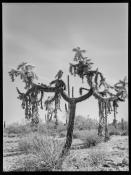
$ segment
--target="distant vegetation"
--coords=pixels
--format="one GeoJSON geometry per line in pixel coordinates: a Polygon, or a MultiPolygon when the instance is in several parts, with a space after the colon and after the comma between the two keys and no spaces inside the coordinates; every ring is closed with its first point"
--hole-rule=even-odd
{"type": "MultiPolygon", "coordinates": [[[[73,138],[78,138],[83,139],[83,137],[93,133],[93,134],[97,135],[98,125],[98,121],[94,119],[88,118],[86,119],[85,117],[81,116],[76,116],[75,121],[74,127],[73,138]]],[[[52,136],[56,136],[65,137],[66,135],[67,130],[67,126],[60,122],[59,123],[56,129],[55,127],[55,123],[56,122],[52,121],[48,123],[48,124],[40,122],[38,126],[38,128],[37,132],[44,135],[52,136]]],[[[4,135],[6,135],[10,137],[17,136],[15,135],[22,136],[36,131],[35,130],[35,129],[31,127],[30,123],[25,124],[21,124],[16,123],[9,125],[4,129],[4,135]]],[[[117,127],[115,128],[112,123],[107,125],[109,126],[108,127],[109,135],[128,135],[128,122],[126,121],[122,122],[119,122],[117,123],[117,127]]]]}
{"type": "Polygon", "coordinates": [[[128,135],[128,123],[129,122],[125,121],[121,120],[123,121],[117,123],[116,128],[112,125],[114,124],[109,124],[108,127],[110,137],[112,135],[122,135],[120,136],[128,135]]]}

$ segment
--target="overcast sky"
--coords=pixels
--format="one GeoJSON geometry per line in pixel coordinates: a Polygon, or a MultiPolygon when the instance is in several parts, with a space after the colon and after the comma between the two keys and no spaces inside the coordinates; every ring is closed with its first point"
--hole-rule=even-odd
{"type": "MultiPolygon", "coordinates": [[[[67,78],[69,66],[69,63],[72,62],[74,54],[72,51],[73,48],[78,46],[87,51],[85,55],[89,57],[94,63],[93,67],[94,69],[98,68],[104,75],[109,83],[113,84],[128,75],[128,3],[73,3],[75,4],[69,3],[44,3],[40,4],[32,3],[3,3],[2,7],[3,15],[3,92],[4,120],[8,123],[22,121],[24,118],[24,112],[21,107],[21,103],[17,98],[16,85],[22,90],[22,85],[17,80],[16,83],[12,83],[7,72],[14,68],[23,61],[28,62],[36,67],[35,70],[39,77],[39,82],[48,83],[53,80],[59,69],[64,70],[63,80],[67,83],[67,78]]],[[[89,115],[90,117],[98,119],[98,109],[97,100],[92,97],[77,105],[76,114],[80,114],[86,117],[89,115]]],[[[119,105],[117,120],[121,120],[122,117],[127,120],[128,118],[128,101],[119,105]]],[[[78,96],[78,92],[79,88],[82,84],[79,78],[70,77],[70,84],[75,87],[75,96],[78,96]]],[[[59,117],[64,121],[64,107],[63,109],[63,113],[60,113],[59,117]]],[[[40,117],[44,119],[44,112],[40,110],[40,117]]],[[[109,115],[108,120],[109,121],[113,120],[112,115],[109,115]]],[[[86,84],[84,84],[85,88],[86,84]]]]}

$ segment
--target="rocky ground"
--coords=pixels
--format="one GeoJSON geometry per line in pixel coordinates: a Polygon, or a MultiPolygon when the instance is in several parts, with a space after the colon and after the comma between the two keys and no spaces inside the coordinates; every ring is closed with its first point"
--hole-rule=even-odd
{"type": "MultiPolygon", "coordinates": [[[[70,152],[70,156],[67,157],[63,164],[63,171],[128,171],[129,169],[128,164],[129,166],[129,161],[128,146],[129,148],[128,141],[128,136],[112,136],[110,140],[107,143],[103,142],[94,147],[83,149],[72,149],[70,152]]],[[[3,171],[12,171],[11,166],[16,162],[19,157],[24,158],[26,155],[21,152],[17,149],[18,140],[21,138],[17,137],[11,137],[13,138],[4,137],[3,142],[3,171]]],[[[73,145],[80,144],[81,144],[81,141],[79,140],[74,139],[73,144],[73,145]]]]}

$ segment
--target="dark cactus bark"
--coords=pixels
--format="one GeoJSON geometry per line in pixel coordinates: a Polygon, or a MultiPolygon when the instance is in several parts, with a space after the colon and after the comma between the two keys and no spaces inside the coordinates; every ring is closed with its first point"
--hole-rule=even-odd
{"type": "MultiPolygon", "coordinates": [[[[68,97],[70,97],[70,83],[69,74],[67,77],[67,81],[68,93],[68,97]]],[[[70,103],[68,103],[68,109],[66,115],[66,125],[68,123],[69,117],[70,103]]]]}
{"type": "Polygon", "coordinates": [[[102,124],[103,118],[103,116],[101,106],[102,105],[100,101],[98,101],[99,115],[99,121],[98,132],[98,136],[102,136],[103,126],[102,127],[103,122],[102,124]]]}
{"type": "Polygon", "coordinates": [[[99,119],[98,132],[98,136],[102,136],[103,127],[102,124],[102,117],[100,113],[99,115],[99,119]]]}
{"type": "Polygon", "coordinates": [[[67,81],[68,91],[68,95],[70,98],[70,85],[69,74],[67,79],[69,79],[67,81]]]}
{"type": "Polygon", "coordinates": [[[59,159],[57,163],[56,164],[55,168],[60,169],[61,169],[62,165],[63,162],[65,158],[68,154],[70,150],[72,142],[72,140],[74,125],[75,114],[76,108],[76,104],[84,100],[85,100],[90,97],[93,93],[93,89],[89,89],[91,90],[86,94],[80,97],[76,98],[69,98],[62,90],[61,94],[64,99],[70,104],[69,117],[68,125],[67,130],[66,141],[61,153],[59,157],[59,159]]]}
{"type": "Polygon", "coordinates": [[[105,142],[108,141],[109,137],[108,129],[107,124],[107,116],[105,116],[105,136],[104,140],[105,142]]]}
{"type": "Polygon", "coordinates": [[[72,98],[74,98],[74,87],[72,85],[72,98]]]}
{"type": "Polygon", "coordinates": [[[114,106],[114,117],[113,124],[115,128],[117,128],[117,124],[116,115],[116,110],[114,106]]]}
{"type": "Polygon", "coordinates": [[[117,120],[115,119],[114,118],[113,123],[114,126],[117,130],[117,120]]]}
{"type": "Polygon", "coordinates": [[[4,128],[6,128],[6,124],[4,120],[4,128]]]}
{"type": "Polygon", "coordinates": [[[121,122],[121,129],[124,130],[124,119],[122,117],[121,122]]]}
{"type": "Polygon", "coordinates": [[[70,103],[70,107],[69,120],[68,125],[66,138],[66,142],[61,153],[61,157],[67,153],[68,153],[69,150],[71,146],[72,142],[72,138],[74,126],[75,111],[76,109],[76,104],[74,101],[70,103]]]}
{"type": "Polygon", "coordinates": [[[67,130],[66,141],[61,153],[59,157],[59,160],[56,166],[57,169],[61,169],[62,164],[65,158],[68,154],[72,143],[72,139],[74,126],[75,113],[76,109],[76,104],[74,100],[72,100],[72,102],[70,104],[70,109],[69,118],[67,130]]]}

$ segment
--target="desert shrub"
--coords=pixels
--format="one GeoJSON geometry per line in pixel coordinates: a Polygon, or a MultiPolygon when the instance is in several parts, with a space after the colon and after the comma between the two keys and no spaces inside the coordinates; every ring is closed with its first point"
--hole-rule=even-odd
{"type": "Polygon", "coordinates": [[[9,125],[5,128],[4,132],[8,134],[13,134],[11,133],[15,134],[18,133],[18,124],[14,123],[14,124],[9,125]]]}
{"type": "Polygon", "coordinates": [[[54,167],[56,162],[58,161],[59,155],[63,147],[64,143],[64,141],[54,139],[50,137],[39,135],[41,134],[35,133],[33,133],[26,136],[20,140],[18,146],[19,150],[20,150],[27,154],[27,156],[23,159],[19,159],[17,163],[18,164],[17,168],[18,166],[17,170],[26,171],[35,171],[52,170],[54,167]]]}
{"type": "Polygon", "coordinates": [[[110,136],[115,135],[121,135],[121,132],[117,130],[112,130],[114,131],[110,131],[109,134],[110,136]]]}
{"type": "Polygon", "coordinates": [[[86,124],[87,125],[87,129],[90,129],[88,130],[93,129],[97,129],[98,127],[98,121],[95,119],[87,118],[86,121],[85,125],[86,124]]]}
{"type": "Polygon", "coordinates": [[[29,134],[22,138],[21,139],[18,144],[19,150],[23,151],[28,154],[29,153],[34,153],[46,151],[47,153],[53,151],[53,150],[57,150],[57,146],[61,145],[63,142],[64,141],[53,139],[52,137],[48,136],[43,136],[42,134],[36,133],[31,133],[33,134],[29,134]]]}
{"type": "Polygon", "coordinates": [[[89,131],[80,132],[79,135],[79,139],[80,139],[85,143],[87,147],[94,146],[101,142],[102,140],[103,142],[103,137],[98,136],[97,131],[98,130],[91,130],[89,131]]]}
{"type": "Polygon", "coordinates": [[[109,131],[116,129],[117,127],[117,130],[121,132],[121,131],[128,130],[128,122],[126,121],[122,121],[124,122],[119,122],[116,124],[116,128],[114,127],[113,123],[108,124],[108,127],[109,131]]]}
{"type": "Polygon", "coordinates": [[[121,122],[117,123],[117,128],[116,128],[111,124],[108,125],[108,129],[110,137],[112,135],[122,135],[120,136],[128,135],[128,122],[124,121],[124,131],[121,126],[121,122]]]}
{"type": "Polygon", "coordinates": [[[108,130],[109,136],[116,135],[121,135],[121,133],[119,129],[114,127],[113,125],[109,125],[108,128],[108,130]]]}
{"type": "MultiPolygon", "coordinates": [[[[77,139],[75,138],[82,140],[83,141],[85,146],[87,147],[94,146],[103,141],[104,139],[104,137],[102,137],[98,136],[97,131],[98,130],[93,129],[95,130],[91,129],[93,130],[81,130],[75,129],[73,132],[73,139],[77,139]]],[[[65,134],[64,132],[63,134],[65,134]]]]}
{"type": "Polygon", "coordinates": [[[35,132],[45,135],[49,136],[53,136],[60,135],[58,134],[64,131],[65,133],[67,129],[67,126],[64,126],[64,124],[59,122],[59,123],[55,129],[55,125],[56,126],[54,121],[52,121],[48,123],[42,123],[42,122],[38,124],[37,129],[35,128],[37,127],[31,127],[31,124],[30,123],[22,124],[14,123],[8,126],[4,130],[4,135],[8,136],[9,137],[13,137],[13,136],[15,137],[16,135],[21,136],[34,132],[35,132]]]}
{"type": "Polygon", "coordinates": [[[128,121],[125,121],[122,117],[121,122],[118,123],[118,128],[121,130],[128,130],[128,121]]]}
{"type": "Polygon", "coordinates": [[[121,136],[127,136],[128,134],[128,130],[125,130],[121,132],[121,136]]]}
{"type": "Polygon", "coordinates": [[[33,132],[37,132],[36,131],[41,134],[46,135],[50,135],[50,136],[54,134],[55,133],[55,129],[54,131],[52,126],[49,126],[43,123],[39,123],[37,127],[37,130],[35,130],[35,127],[31,127],[31,124],[29,123],[26,124],[12,124],[10,125],[6,128],[5,129],[4,133],[5,133],[10,137],[12,135],[16,135],[14,134],[18,135],[22,135],[22,136],[33,132]]]}
{"type": "Polygon", "coordinates": [[[98,127],[98,122],[94,119],[89,118],[85,118],[81,116],[76,116],[74,126],[74,128],[80,130],[84,130],[97,129],[98,127]]]}
{"type": "Polygon", "coordinates": [[[32,132],[31,128],[29,124],[25,125],[21,125],[17,123],[13,123],[13,124],[7,126],[7,129],[6,127],[4,132],[10,137],[12,135],[16,135],[14,134],[18,135],[21,135],[26,134],[32,132]]]}

